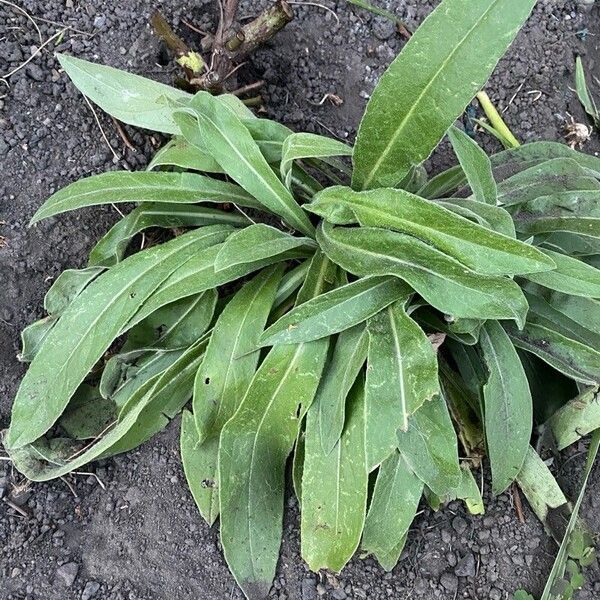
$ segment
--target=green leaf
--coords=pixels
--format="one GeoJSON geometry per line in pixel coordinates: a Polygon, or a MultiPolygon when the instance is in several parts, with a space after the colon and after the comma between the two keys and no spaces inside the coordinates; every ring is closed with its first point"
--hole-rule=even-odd
{"type": "Polygon", "coordinates": [[[529,322],[521,332],[507,322],[505,327],[515,346],[534,354],[560,372],[575,380],[588,385],[595,385],[600,383],[600,352],[546,327],[529,322]]]}
{"type": "Polygon", "coordinates": [[[497,188],[498,192],[497,202],[501,205],[508,206],[521,205],[539,198],[565,192],[600,191],[600,183],[593,174],[572,157],[560,157],[548,160],[517,173],[498,184],[497,188]]]}
{"type": "Polygon", "coordinates": [[[239,290],[226,306],[216,322],[202,363],[195,377],[193,406],[195,423],[197,428],[195,448],[187,448],[188,459],[194,463],[194,471],[187,474],[187,478],[202,516],[212,526],[219,512],[219,490],[217,466],[219,438],[223,426],[233,416],[240,404],[256,370],[260,352],[253,351],[266,323],[283,270],[280,265],[263,270],[239,290]]]}
{"type": "Polygon", "coordinates": [[[116,407],[112,400],[102,398],[97,388],[84,383],[78,388],[58,423],[61,429],[71,438],[77,440],[94,439],[102,435],[116,419],[116,407]]]}
{"type": "Polygon", "coordinates": [[[456,492],[457,498],[464,501],[470,514],[475,515],[481,515],[485,513],[484,503],[481,494],[481,492],[470,468],[467,463],[461,463],[462,477],[461,482],[456,492]]]}
{"type": "Polygon", "coordinates": [[[437,309],[456,318],[511,319],[522,325],[528,308],[525,298],[518,285],[509,279],[476,274],[455,260],[414,237],[382,229],[362,227],[358,229],[333,228],[324,222],[318,231],[317,240],[330,259],[346,270],[358,276],[393,275],[405,280],[428,302],[437,309]]]}
{"type": "Polygon", "coordinates": [[[322,448],[326,455],[331,452],[340,438],[344,427],[347,396],[365,362],[367,355],[368,338],[366,328],[363,323],[340,333],[338,337],[329,363],[325,371],[318,390],[315,403],[319,411],[319,422],[322,448]]]}
{"type": "Polygon", "coordinates": [[[364,227],[376,227],[390,229],[414,236],[433,245],[443,252],[452,256],[478,273],[489,275],[499,275],[524,273],[547,270],[554,267],[554,262],[534,247],[490,230],[453,213],[440,204],[432,202],[402,190],[381,189],[364,192],[355,192],[346,187],[336,186],[320,192],[306,208],[323,217],[333,224],[346,225],[358,222],[364,227]]]}
{"type": "Polygon", "coordinates": [[[315,571],[324,568],[339,572],[351,558],[359,544],[365,519],[368,487],[368,476],[365,449],[365,406],[362,380],[358,380],[349,394],[346,424],[341,437],[332,452],[326,455],[321,445],[319,421],[319,408],[315,403],[307,413],[304,464],[302,482],[301,542],[301,554],[311,570],[315,571]]]}
{"type": "Polygon", "coordinates": [[[526,375],[517,353],[510,339],[500,324],[489,320],[481,330],[480,345],[489,376],[483,388],[484,408],[484,421],[487,449],[492,471],[492,487],[494,494],[499,494],[506,490],[516,477],[521,469],[527,453],[532,432],[533,422],[532,400],[526,375]],[[506,447],[510,440],[510,448],[506,447]]]}
{"type": "Polygon", "coordinates": [[[381,78],[371,97],[359,129],[354,155],[353,188],[358,189],[394,186],[407,174],[412,166],[420,163],[428,157],[450,127],[485,82],[533,8],[536,0],[481,0],[474,5],[470,0],[445,0],[425,20],[381,78]]]}
{"type": "Polygon", "coordinates": [[[377,477],[365,523],[361,546],[364,551],[374,555],[386,571],[391,571],[398,561],[402,548],[398,544],[406,535],[415,517],[423,490],[423,483],[411,470],[400,453],[396,451],[381,464],[377,477]]]}
{"type": "Polygon", "coordinates": [[[61,316],[75,298],[81,294],[86,287],[104,271],[104,267],[90,267],[82,269],[67,269],[60,274],[48,291],[44,299],[44,307],[47,313],[54,316],[61,316]]]}
{"type": "Polygon", "coordinates": [[[260,149],[243,123],[232,111],[226,110],[216,98],[205,92],[199,92],[194,99],[194,114],[198,120],[197,127],[190,132],[187,127],[183,133],[187,140],[195,146],[196,135],[201,139],[200,148],[210,148],[211,154],[229,176],[237,182],[265,208],[281,217],[291,226],[306,235],[314,236],[314,228],[289,191],[277,177],[261,153],[260,149]]]}
{"type": "Polygon", "coordinates": [[[404,284],[391,277],[367,277],[328,292],[299,305],[268,328],[261,337],[260,344],[264,346],[312,341],[343,331],[363,322],[399,298],[406,296],[409,290],[404,284]]]}
{"type": "Polygon", "coordinates": [[[586,112],[593,120],[596,125],[600,120],[600,113],[599,113],[595,102],[592,96],[590,95],[586,80],[583,64],[580,56],[576,56],[576,67],[575,78],[577,95],[586,112]]]}
{"type": "Polygon", "coordinates": [[[417,412],[423,404],[439,393],[438,369],[436,352],[423,330],[405,313],[406,297],[390,305],[368,321],[369,342],[367,374],[365,387],[367,464],[370,472],[382,462],[397,448],[397,429],[407,431],[409,424],[409,417],[417,412]]]}
{"type": "Polygon", "coordinates": [[[88,262],[89,266],[111,266],[121,261],[129,244],[136,235],[149,228],[154,227],[169,228],[196,227],[217,224],[231,225],[232,227],[249,225],[250,221],[244,215],[193,205],[143,204],[118,221],[99,241],[91,251],[88,262]]]}
{"type": "Polygon", "coordinates": [[[67,186],[54,194],[40,207],[31,220],[31,224],[52,216],[69,211],[89,206],[130,202],[155,202],[181,204],[192,204],[200,202],[231,203],[253,208],[262,209],[262,205],[236,185],[198,174],[188,173],[142,172],[116,171],[104,173],[82,179],[67,186]]]}
{"type": "Polygon", "coordinates": [[[465,132],[453,126],[448,131],[448,135],[461,166],[467,178],[470,187],[476,200],[485,204],[496,205],[497,190],[493,175],[491,162],[483,150],[465,132]]]}
{"type": "Polygon", "coordinates": [[[309,133],[293,133],[286,138],[282,147],[282,155],[280,167],[281,176],[287,187],[290,188],[292,181],[292,166],[294,161],[309,158],[328,158],[334,156],[352,156],[352,147],[333,139],[309,133]]]}
{"type": "Polygon", "coordinates": [[[185,298],[164,306],[151,314],[130,330],[127,340],[121,351],[122,352],[139,348],[166,349],[186,348],[193,344],[206,332],[212,321],[218,297],[216,290],[208,290],[203,293],[185,298]]]}
{"type": "Polygon", "coordinates": [[[150,171],[160,167],[175,167],[186,170],[191,170],[212,173],[222,173],[223,171],[219,164],[209,154],[202,151],[188,142],[182,136],[177,136],[168,142],[163,147],[158,150],[147,167],[146,171],[150,171]]]}
{"type": "Polygon", "coordinates": [[[600,395],[597,388],[585,391],[562,406],[548,421],[556,442],[557,448],[562,450],[587,435],[600,428],[600,395]]]}
{"type": "Polygon", "coordinates": [[[6,439],[7,445],[12,448],[22,447],[45,433],[60,416],[77,387],[135,313],[170,274],[204,247],[214,234],[214,228],[203,228],[191,232],[164,244],[138,253],[96,278],[72,303],[45,339],[22,382],[14,402],[11,425],[6,439]]]}
{"type": "Polygon", "coordinates": [[[525,278],[545,287],[554,290],[567,294],[592,298],[600,298],[600,270],[572,257],[542,248],[541,251],[554,261],[556,269],[548,272],[526,274],[525,278]]]}
{"type": "Polygon", "coordinates": [[[58,319],[56,316],[50,315],[28,325],[21,333],[21,352],[17,355],[17,359],[22,362],[31,362],[39,350],[45,338],[54,326],[58,319]]]}
{"type": "Polygon", "coordinates": [[[178,89],[110,67],[93,63],[62,54],[56,54],[60,64],[80,91],[109,114],[127,124],[169,134],[175,134],[179,131],[171,116],[172,110],[168,102],[186,102],[193,96],[178,89]]]}
{"type": "Polygon", "coordinates": [[[221,541],[227,562],[236,580],[248,598],[258,600],[267,596],[274,576],[281,542],[286,461],[298,436],[301,419],[313,400],[327,354],[328,340],[324,340],[292,346],[277,346],[271,350],[256,373],[237,412],[222,430],[218,457],[220,490],[221,541]]]}
{"type": "Polygon", "coordinates": [[[398,447],[403,457],[412,471],[438,496],[443,497],[452,494],[461,483],[462,475],[458,458],[458,447],[456,435],[445,400],[441,395],[423,404],[423,405],[409,420],[409,427],[407,431],[398,430],[398,447]]]}
{"type": "Polygon", "coordinates": [[[492,230],[511,238],[516,238],[516,230],[511,216],[506,210],[501,207],[482,203],[468,198],[450,198],[441,201],[445,208],[492,230]]]}
{"type": "Polygon", "coordinates": [[[293,250],[304,250],[308,255],[317,247],[312,239],[304,237],[294,237],[280,230],[262,223],[258,223],[249,226],[231,235],[223,245],[215,260],[215,273],[242,264],[260,261],[293,250]]]}

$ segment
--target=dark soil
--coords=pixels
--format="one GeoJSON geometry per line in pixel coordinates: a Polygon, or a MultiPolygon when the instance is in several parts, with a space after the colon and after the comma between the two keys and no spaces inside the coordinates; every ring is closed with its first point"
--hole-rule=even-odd
{"type": "MultiPolygon", "coordinates": [[[[215,600],[241,597],[223,560],[216,529],[209,529],[200,519],[183,479],[178,453],[178,422],[135,452],[88,467],[96,475],[78,474],[47,484],[27,485],[7,461],[0,461],[0,496],[19,506],[22,514],[0,501],[0,599],[192,599],[215,600]]],[[[85,210],[27,228],[29,218],[46,197],[59,188],[86,175],[117,168],[142,169],[160,137],[126,128],[137,153],[126,150],[112,123],[104,114],[99,117],[119,160],[113,158],[85,101],[59,70],[51,52],[43,52],[9,79],[10,88],[0,103],[0,217],[5,244],[0,253],[0,427],[8,424],[11,403],[25,368],[17,360],[20,329],[42,315],[42,299],[52,280],[65,268],[82,266],[91,246],[118,216],[112,209],[85,210]]],[[[355,558],[339,577],[310,574],[299,556],[298,521],[295,501],[290,497],[278,575],[271,596],[282,599],[348,598],[505,599],[520,586],[539,596],[557,548],[526,506],[526,523],[520,525],[509,493],[494,499],[487,494],[487,516],[473,518],[457,502],[436,514],[424,508],[415,523],[400,564],[388,575],[372,559],[355,558]]],[[[314,131],[352,140],[368,96],[379,76],[405,42],[390,23],[344,3],[324,1],[337,15],[316,6],[295,6],[297,17],[271,45],[255,54],[241,83],[264,77],[267,81],[268,114],[298,130],[314,131]],[[345,101],[337,107],[321,99],[332,92],[345,101]]],[[[586,11],[575,1],[543,0],[492,79],[488,90],[517,136],[524,140],[561,138],[566,111],[585,119],[572,93],[574,54],[583,52],[590,73],[600,74],[600,10],[586,11]]],[[[58,50],[169,82],[175,71],[164,63],[164,53],[148,27],[149,14],[156,4],[188,39],[195,39],[182,18],[208,29],[212,25],[215,3],[204,0],[148,2],[141,0],[14,0],[35,16],[69,25],[58,50]]],[[[19,66],[40,42],[32,24],[5,3],[0,1],[0,75],[19,66]]],[[[564,453],[565,468],[553,465],[567,493],[577,494],[584,444],[564,453]]],[[[379,0],[415,28],[436,2],[379,0]]],[[[596,469],[582,513],[594,530],[600,530],[600,469],[596,469]]],[[[586,571],[587,583],[580,600],[600,598],[600,575],[597,566],[586,571]]],[[[437,168],[451,162],[443,146],[430,163],[437,168]]],[[[39,21],[40,32],[45,40],[62,26],[39,21]]],[[[255,14],[265,2],[243,2],[242,14],[255,14]]],[[[600,149],[596,132],[585,150],[600,149]]],[[[493,140],[479,139],[489,149],[497,149],[493,140]]]]}

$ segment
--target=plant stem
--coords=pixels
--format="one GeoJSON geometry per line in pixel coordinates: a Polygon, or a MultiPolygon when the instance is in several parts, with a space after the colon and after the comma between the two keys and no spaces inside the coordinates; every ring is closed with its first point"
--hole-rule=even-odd
{"type": "Polygon", "coordinates": [[[520,146],[520,142],[516,138],[510,130],[493,104],[486,92],[480,91],[476,96],[489,121],[495,130],[507,141],[511,148],[515,148],[520,146]]]}

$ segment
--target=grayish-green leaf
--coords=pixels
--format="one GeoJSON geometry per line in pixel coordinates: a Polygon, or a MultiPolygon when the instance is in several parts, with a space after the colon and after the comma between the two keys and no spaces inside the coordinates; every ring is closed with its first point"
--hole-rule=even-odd
{"type": "Polygon", "coordinates": [[[104,271],[104,267],[90,267],[83,269],[69,269],[62,272],[54,282],[44,298],[44,307],[47,313],[54,316],[60,316],[68,307],[76,297],[80,295],[87,286],[104,271]]]}
{"type": "Polygon", "coordinates": [[[313,405],[307,415],[304,464],[302,482],[301,547],[301,554],[311,570],[315,571],[324,568],[339,572],[351,558],[359,544],[365,519],[368,487],[368,477],[365,448],[365,411],[363,382],[359,379],[349,393],[346,424],[341,437],[332,451],[328,455],[322,448],[319,423],[319,406],[313,405]]]}
{"type": "Polygon", "coordinates": [[[497,190],[492,171],[491,161],[477,143],[464,132],[453,126],[448,131],[448,135],[461,166],[465,174],[474,196],[477,201],[488,204],[495,205],[497,196],[497,190]]]}
{"type": "Polygon", "coordinates": [[[306,208],[323,217],[333,224],[346,225],[358,222],[361,226],[391,229],[414,236],[435,246],[441,251],[452,256],[478,273],[493,275],[515,274],[549,270],[554,267],[553,261],[532,246],[490,230],[448,210],[440,203],[435,203],[402,190],[380,189],[363,192],[355,192],[348,188],[337,186],[321,191],[306,208]]]}
{"type": "Polygon", "coordinates": [[[361,547],[366,552],[374,555],[386,571],[393,569],[399,557],[399,553],[395,551],[399,543],[406,535],[411,524],[415,517],[423,490],[423,483],[411,470],[400,453],[396,451],[383,462],[379,470],[365,523],[361,547]]]}
{"type": "Polygon", "coordinates": [[[21,351],[17,356],[18,360],[22,362],[31,362],[39,350],[45,338],[54,326],[58,319],[56,316],[50,315],[28,325],[21,333],[21,351]]]}
{"type": "Polygon", "coordinates": [[[438,496],[443,497],[452,494],[459,487],[462,477],[458,456],[458,447],[456,434],[444,398],[440,395],[425,403],[409,420],[409,427],[407,431],[398,430],[398,447],[400,452],[412,471],[438,496]]]}
{"type": "Polygon", "coordinates": [[[562,450],[600,427],[600,394],[596,388],[586,390],[568,402],[556,412],[548,421],[556,442],[558,450],[562,450]]]}
{"type": "Polygon", "coordinates": [[[481,319],[513,319],[519,324],[523,324],[528,307],[523,293],[515,282],[505,278],[480,275],[473,272],[457,261],[414,237],[378,228],[334,228],[324,223],[318,230],[317,241],[330,259],[348,271],[358,276],[393,275],[406,281],[435,308],[456,318],[481,319]]]}
{"type": "Polygon", "coordinates": [[[577,95],[586,112],[593,120],[597,126],[600,121],[600,114],[593,98],[590,93],[587,85],[585,73],[582,61],[580,56],[576,56],[576,65],[575,78],[577,95]]]}
{"type": "Polygon", "coordinates": [[[412,165],[418,164],[427,158],[476,93],[481,88],[508,47],[535,4],[535,0],[481,0],[475,4],[469,0],[445,0],[421,25],[382,77],[372,95],[360,125],[354,155],[353,188],[362,189],[395,185],[408,173],[412,165]]]}
{"type": "Polygon", "coordinates": [[[480,345],[489,375],[486,383],[483,388],[484,410],[484,422],[488,454],[492,472],[492,489],[495,494],[499,494],[506,490],[519,473],[528,450],[533,424],[532,400],[526,375],[517,353],[510,339],[500,324],[489,320],[481,330],[480,345]]]}
{"type": "Polygon", "coordinates": [[[365,390],[366,414],[366,440],[367,464],[370,472],[384,461],[397,447],[397,429],[407,431],[409,424],[409,417],[418,411],[422,405],[439,393],[438,370],[436,351],[424,332],[405,312],[406,297],[390,305],[368,321],[369,340],[367,372],[365,390]]]}
{"type": "Polygon", "coordinates": [[[462,477],[461,482],[456,492],[457,498],[464,501],[470,514],[475,515],[481,515],[485,513],[485,508],[480,490],[469,466],[465,461],[461,465],[462,477]]]}
{"type": "Polygon", "coordinates": [[[304,237],[295,237],[280,230],[262,223],[258,223],[249,226],[231,235],[220,249],[215,261],[215,271],[218,272],[242,264],[260,261],[293,250],[305,250],[307,254],[312,253],[317,246],[312,239],[304,237]]]}
{"type": "Polygon", "coordinates": [[[442,201],[444,207],[485,227],[511,238],[516,238],[516,233],[515,226],[510,214],[502,207],[485,204],[469,198],[449,198],[442,201]]]}
{"type": "Polygon", "coordinates": [[[338,333],[363,322],[399,298],[406,297],[410,291],[409,287],[392,277],[367,277],[328,292],[310,300],[293,309],[268,328],[260,338],[261,345],[287,344],[310,341],[338,333]]]}
{"type": "Polygon", "coordinates": [[[328,454],[332,451],[340,438],[344,427],[347,396],[365,362],[367,356],[368,338],[365,324],[360,324],[339,334],[330,360],[320,384],[315,402],[318,407],[320,432],[323,451],[328,454]]]}
{"type": "Polygon", "coordinates": [[[177,136],[162,147],[154,156],[147,168],[148,171],[165,166],[176,167],[187,170],[192,170],[211,173],[222,173],[223,169],[221,167],[210,154],[201,151],[200,149],[186,141],[183,137],[177,136]]]}
{"type": "Polygon", "coordinates": [[[259,209],[264,207],[237,185],[194,173],[141,172],[118,171],[105,173],[85,178],[71,184],[52,195],[38,210],[32,218],[31,223],[65,212],[88,206],[129,202],[153,202],[181,204],[192,204],[201,202],[222,203],[232,203],[259,209]]]}

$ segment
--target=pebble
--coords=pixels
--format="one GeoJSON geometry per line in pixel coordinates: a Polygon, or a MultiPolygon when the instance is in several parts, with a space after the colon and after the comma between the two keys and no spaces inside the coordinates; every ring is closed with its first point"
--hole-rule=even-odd
{"type": "Polygon", "coordinates": [[[79,565],[73,562],[69,562],[62,565],[57,569],[56,573],[56,577],[61,583],[67,587],[71,587],[76,579],[79,569],[79,565]]]}
{"type": "Polygon", "coordinates": [[[455,592],[458,587],[458,578],[454,574],[447,572],[442,574],[440,579],[440,583],[443,588],[450,592],[455,592]]]}
{"type": "Polygon", "coordinates": [[[454,570],[455,574],[460,577],[474,577],[476,573],[476,562],[473,553],[469,552],[458,562],[454,570]]]}
{"type": "Polygon", "coordinates": [[[88,581],[84,588],[81,596],[81,600],[89,600],[98,592],[100,588],[100,584],[95,581],[88,581]]]}

